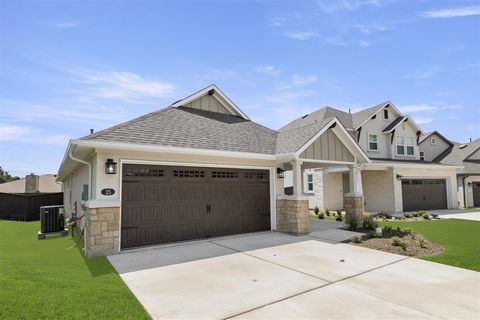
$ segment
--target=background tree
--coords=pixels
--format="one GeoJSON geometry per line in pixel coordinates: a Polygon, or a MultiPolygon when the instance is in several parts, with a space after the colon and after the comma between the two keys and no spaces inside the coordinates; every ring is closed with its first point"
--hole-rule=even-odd
{"type": "Polygon", "coordinates": [[[0,165],[0,184],[3,183],[18,180],[21,178],[17,176],[11,176],[8,171],[4,171],[2,167],[0,165]]]}

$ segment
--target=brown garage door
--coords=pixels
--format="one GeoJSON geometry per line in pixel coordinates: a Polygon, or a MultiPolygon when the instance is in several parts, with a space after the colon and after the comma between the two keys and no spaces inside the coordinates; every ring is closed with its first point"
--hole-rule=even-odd
{"type": "Polygon", "coordinates": [[[444,179],[411,179],[407,180],[402,180],[403,211],[427,210],[442,209],[447,209],[446,182],[444,179]]]}
{"type": "Polygon", "coordinates": [[[122,177],[121,248],[126,248],[185,240],[257,231],[270,230],[270,205],[269,174],[268,170],[256,170],[192,167],[161,166],[124,164],[122,177]]]}
{"type": "Polygon", "coordinates": [[[473,182],[472,186],[473,196],[473,201],[474,207],[480,207],[480,182],[473,182]]]}

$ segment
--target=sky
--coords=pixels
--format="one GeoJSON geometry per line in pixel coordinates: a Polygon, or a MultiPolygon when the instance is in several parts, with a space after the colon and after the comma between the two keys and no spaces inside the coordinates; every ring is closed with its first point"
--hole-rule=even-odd
{"type": "Polygon", "coordinates": [[[56,173],[64,155],[69,140],[88,135],[90,127],[97,131],[169,105],[175,101],[214,83],[255,122],[276,129],[296,118],[325,106],[355,111],[389,100],[402,112],[411,116],[425,132],[436,130],[451,140],[461,142],[480,137],[480,1],[404,0],[231,1],[0,1],[0,166],[15,175],[56,173]]]}

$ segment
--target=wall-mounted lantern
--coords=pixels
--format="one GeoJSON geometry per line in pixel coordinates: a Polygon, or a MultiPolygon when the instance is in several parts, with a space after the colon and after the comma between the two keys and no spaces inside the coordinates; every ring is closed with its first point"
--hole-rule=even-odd
{"type": "Polygon", "coordinates": [[[277,177],[279,178],[283,178],[281,179],[285,178],[285,170],[281,169],[282,168],[277,168],[277,177]]]}
{"type": "Polygon", "coordinates": [[[116,174],[116,167],[117,163],[112,159],[107,159],[107,161],[105,163],[105,173],[108,174],[116,174]]]}
{"type": "Polygon", "coordinates": [[[398,180],[402,180],[403,176],[398,174],[397,173],[396,177],[398,180]]]}

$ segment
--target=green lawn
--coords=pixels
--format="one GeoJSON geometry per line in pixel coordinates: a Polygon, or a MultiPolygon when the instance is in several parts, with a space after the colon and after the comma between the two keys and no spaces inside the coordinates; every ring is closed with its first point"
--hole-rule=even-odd
{"type": "Polygon", "coordinates": [[[89,259],[84,258],[78,246],[72,237],[51,236],[44,240],[37,240],[37,233],[39,229],[39,222],[24,222],[0,221],[0,319],[146,319],[150,319],[147,313],[126,286],[105,257],[101,257],[89,259]]]}
{"type": "Polygon", "coordinates": [[[423,221],[409,221],[381,222],[381,225],[390,225],[395,227],[399,226],[402,228],[411,228],[422,235],[427,239],[438,243],[444,246],[445,252],[440,255],[428,257],[423,257],[422,259],[477,271],[480,271],[480,222],[474,221],[455,219],[447,219],[443,220],[423,221]]]}

